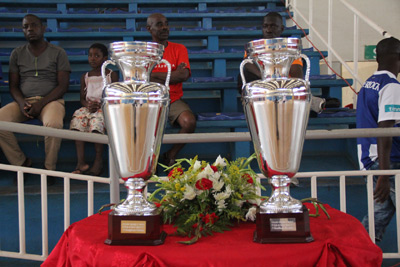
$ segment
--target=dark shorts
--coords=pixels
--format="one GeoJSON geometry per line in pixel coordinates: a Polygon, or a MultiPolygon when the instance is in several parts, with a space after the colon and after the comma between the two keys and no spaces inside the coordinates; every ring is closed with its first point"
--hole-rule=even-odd
{"type": "Polygon", "coordinates": [[[181,99],[180,99],[178,100],[177,100],[170,105],[168,117],[169,123],[174,126],[178,125],[177,124],[177,120],[181,113],[185,111],[189,111],[192,112],[189,106],[181,99]]]}

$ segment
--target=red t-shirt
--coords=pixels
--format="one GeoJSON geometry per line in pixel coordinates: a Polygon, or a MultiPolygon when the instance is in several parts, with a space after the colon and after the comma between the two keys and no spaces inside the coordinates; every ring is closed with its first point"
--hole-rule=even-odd
{"type": "MultiPolygon", "coordinates": [[[[163,58],[168,61],[171,65],[171,71],[177,70],[177,66],[182,63],[186,63],[187,67],[190,73],[190,67],[187,49],[184,45],[172,42],[168,42],[168,44],[164,51],[163,58]]],[[[169,85],[170,89],[170,95],[171,103],[179,99],[183,96],[182,83],[178,83],[169,85]]],[[[163,62],[154,67],[153,72],[166,72],[168,71],[167,67],[163,62]]]]}

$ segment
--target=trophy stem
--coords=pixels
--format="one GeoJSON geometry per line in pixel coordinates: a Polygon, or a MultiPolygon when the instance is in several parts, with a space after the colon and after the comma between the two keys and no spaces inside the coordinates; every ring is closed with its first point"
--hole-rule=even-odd
{"type": "Polygon", "coordinates": [[[260,213],[302,213],[302,204],[300,200],[295,199],[290,196],[290,187],[291,179],[286,175],[274,175],[269,181],[271,185],[273,191],[271,196],[268,200],[261,203],[260,208],[260,213]]]}
{"type": "Polygon", "coordinates": [[[128,194],[126,200],[122,203],[118,205],[115,209],[116,214],[131,215],[138,215],[142,216],[151,215],[155,215],[159,213],[157,207],[152,203],[148,201],[144,195],[144,189],[148,183],[141,178],[130,178],[124,183],[128,190],[128,194]]]}

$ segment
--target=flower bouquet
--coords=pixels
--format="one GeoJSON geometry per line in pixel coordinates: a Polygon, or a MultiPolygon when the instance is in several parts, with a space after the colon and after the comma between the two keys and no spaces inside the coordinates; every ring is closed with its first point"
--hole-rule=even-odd
{"type": "Polygon", "coordinates": [[[244,221],[247,219],[255,220],[256,207],[261,202],[261,198],[257,193],[257,189],[262,187],[260,183],[256,180],[257,175],[250,167],[250,162],[255,158],[255,154],[248,158],[240,158],[234,161],[229,162],[219,156],[212,165],[204,161],[199,161],[197,156],[193,159],[179,159],[176,164],[170,167],[164,166],[169,172],[168,179],[163,179],[156,176],[152,176],[152,180],[156,181],[159,188],[152,193],[150,200],[155,202],[162,210],[163,214],[164,223],[173,223],[177,228],[176,234],[191,237],[190,241],[183,241],[180,243],[189,244],[194,244],[200,237],[210,235],[214,232],[222,232],[232,226],[234,221],[244,221]],[[185,170],[182,163],[188,163],[189,167],[185,170]],[[162,196],[158,200],[156,196],[162,196]]]}

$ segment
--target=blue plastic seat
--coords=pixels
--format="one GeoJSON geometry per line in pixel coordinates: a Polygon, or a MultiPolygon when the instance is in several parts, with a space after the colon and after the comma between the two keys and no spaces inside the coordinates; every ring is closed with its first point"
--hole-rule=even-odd
{"type": "Polygon", "coordinates": [[[336,79],[336,74],[331,74],[333,75],[312,75],[310,76],[310,80],[332,80],[336,79]]]}
{"type": "Polygon", "coordinates": [[[213,121],[232,120],[245,120],[245,116],[244,113],[238,112],[223,112],[221,113],[198,113],[197,115],[197,119],[200,121],[213,121]]]}
{"type": "Polygon", "coordinates": [[[192,80],[194,83],[211,82],[230,82],[234,81],[234,77],[193,77],[192,80]]]}

